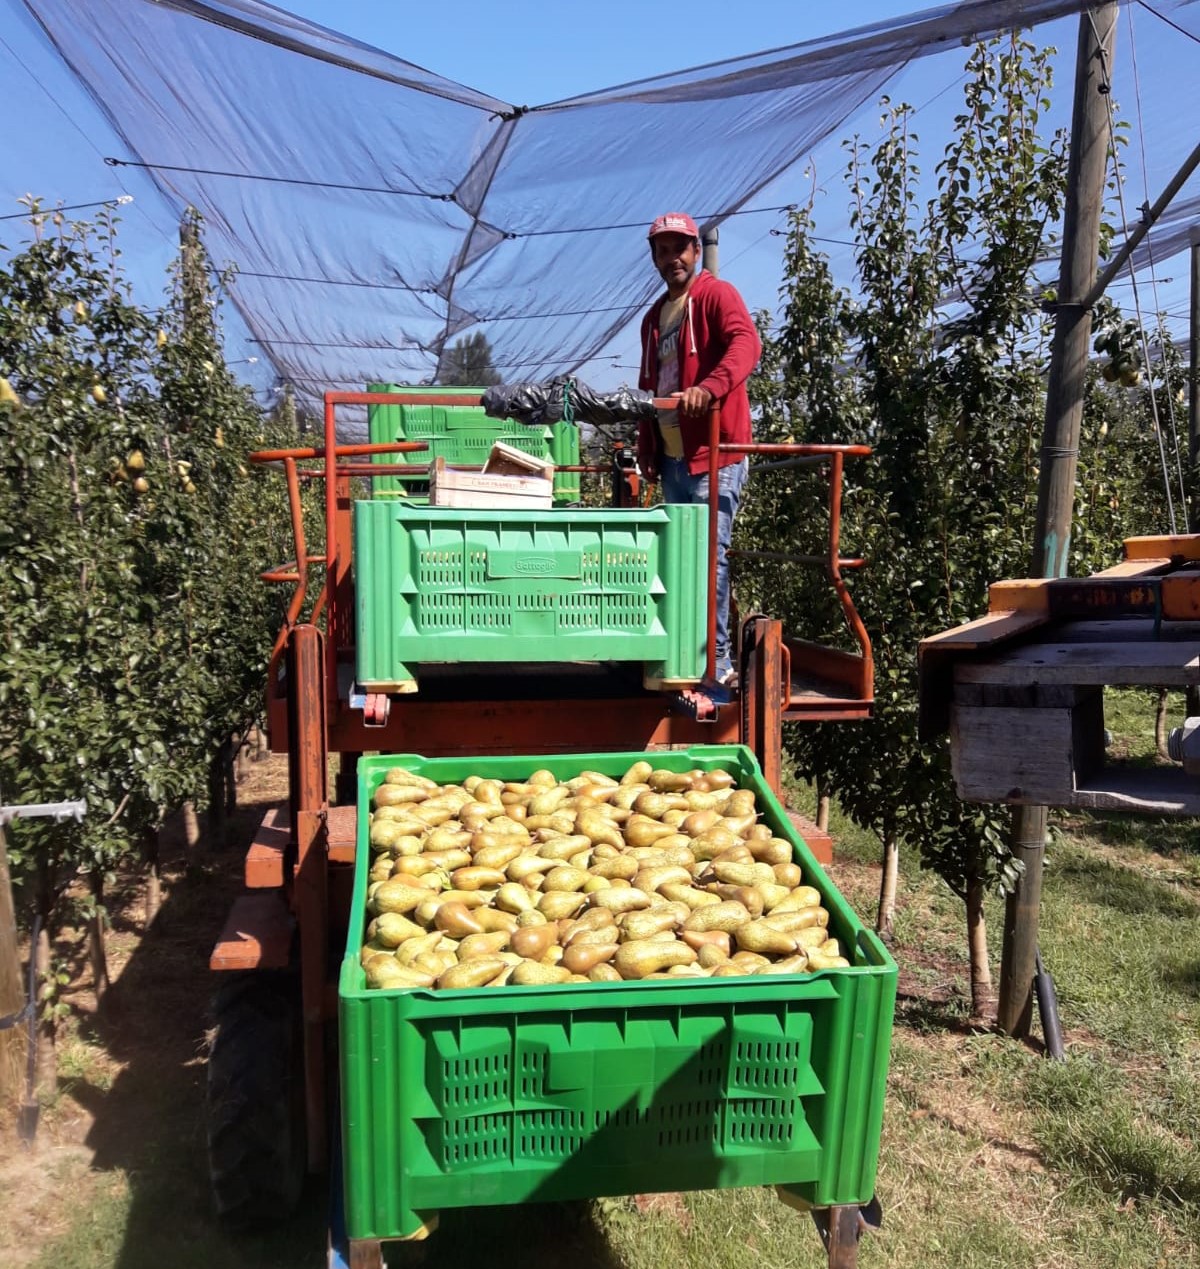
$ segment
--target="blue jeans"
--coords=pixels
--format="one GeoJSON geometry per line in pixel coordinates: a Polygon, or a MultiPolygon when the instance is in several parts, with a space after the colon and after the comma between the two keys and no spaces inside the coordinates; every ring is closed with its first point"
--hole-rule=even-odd
{"type": "MultiPolygon", "coordinates": [[[[732,666],[729,632],[729,612],[730,590],[727,554],[742,490],[748,475],[748,460],[744,458],[741,462],[720,468],[718,473],[717,552],[716,672],[719,677],[732,666]]],[[[700,475],[690,474],[686,458],[673,458],[663,455],[660,459],[660,476],[663,500],[668,503],[709,503],[709,476],[707,471],[700,475]]]]}

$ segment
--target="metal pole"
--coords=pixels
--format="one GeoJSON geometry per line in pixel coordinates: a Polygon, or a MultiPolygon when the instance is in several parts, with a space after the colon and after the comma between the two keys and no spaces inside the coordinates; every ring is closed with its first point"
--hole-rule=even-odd
{"type": "MultiPolygon", "coordinates": [[[[1039,578],[1067,575],[1077,458],[1091,330],[1091,313],[1083,301],[1095,284],[1099,244],[1099,230],[1110,139],[1107,97],[1118,11],[1116,0],[1110,0],[1080,15],[1072,126],[1064,217],[1062,258],[1040,462],[1039,491],[1031,575],[1039,578]]],[[[1015,807],[1011,841],[1014,856],[1024,867],[1006,906],[997,1021],[1001,1030],[1017,1038],[1027,1034],[1031,1018],[1038,938],[1039,910],[1047,813],[1045,806],[1015,807]]]]}
{"type": "Polygon", "coordinates": [[[16,919],[3,825],[0,823],[0,1024],[11,1018],[11,1023],[0,1025],[0,1097],[6,1101],[16,1097],[20,1089],[26,1048],[24,1029],[19,1026],[20,1015],[25,1002],[25,995],[16,925],[16,919]]]}
{"type": "MultiPolygon", "coordinates": [[[[1189,462],[1191,481],[1195,482],[1197,462],[1200,455],[1200,224],[1191,230],[1190,273],[1190,318],[1188,378],[1188,408],[1189,462]]],[[[1193,528],[1198,522],[1194,515],[1192,520],[1193,528]]]]}
{"type": "Polygon", "coordinates": [[[714,277],[719,275],[718,245],[719,239],[719,229],[715,225],[702,231],[701,237],[702,251],[702,268],[708,270],[714,277]]]}

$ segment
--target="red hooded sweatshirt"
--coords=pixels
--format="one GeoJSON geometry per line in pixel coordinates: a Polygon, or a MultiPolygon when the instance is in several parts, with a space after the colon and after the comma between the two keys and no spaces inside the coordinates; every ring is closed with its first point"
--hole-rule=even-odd
{"type": "MultiPolygon", "coordinates": [[[[761,342],[748,309],[735,287],[702,269],[689,290],[679,336],[680,390],[697,385],[711,392],[721,408],[720,433],[722,442],[752,443],[750,408],[745,384],[761,355],[761,342]]],[[[665,294],[646,313],[641,326],[642,356],[638,387],[657,392],[659,325],[665,294]]],[[[679,415],[685,456],[692,475],[700,475],[708,471],[708,416],[688,417],[679,415]]],[[[641,422],[638,434],[638,459],[643,471],[660,469],[661,436],[657,422],[641,422]]],[[[738,462],[746,455],[724,453],[718,457],[721,467],[738,462]]]]}

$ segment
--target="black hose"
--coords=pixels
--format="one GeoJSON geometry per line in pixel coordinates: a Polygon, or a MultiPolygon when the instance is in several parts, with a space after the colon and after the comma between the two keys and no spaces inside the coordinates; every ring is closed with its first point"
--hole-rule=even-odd
{"type": "Polygon", "coordinates": [[[1065,1052],[1062,1028],[1058,1010],[1057,995],[1052,976],[1045,968],[1039,948],[1035,953],[1035,990],[1046,1049],[1047,1056],[1056,1061],[1065,1061],[1065,1052]]]}

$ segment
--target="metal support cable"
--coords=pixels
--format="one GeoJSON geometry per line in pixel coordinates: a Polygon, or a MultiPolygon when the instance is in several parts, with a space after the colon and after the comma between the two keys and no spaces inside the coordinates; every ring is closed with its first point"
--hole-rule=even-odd
{"type": "MultiPolygon", "coordinates": [[[[1153,421],[1158,443],[1161,467],[1167,503],[1169,528],[1172,535],[1177,534],[1177,523],[1166,448],[1154,390],[1151,385],[1148,393],[1153,421]]],[[[1130,234],[1128,217],[1124,198],[1121,168],[1117,152],[1114,114],[1111,91],[1104,93],[1107,111],[1109,141],[1108,148],[1112,158],[1114,177],[1123,228],[1127,236],[1127,248],[1134,235],[1130,234]]],[[[1132,294],[1145,363],[1148,369],[1150,361],[1149,345],[1140,300],[1139,290],[1130,252],[1124,257],[1129,269],[1132,294]]],[[[1095,34],[1104,73],[1111,88],[1111,69],[1093,19],[1090,13],[1088,17],[1095,34]]]]}
{"type": "MultiPolygon", "coordinates": [[[[1171,367],[1166,355],[1168,338],[1165,328],[1164,316],[1159,296],[1157,273],[1153,250],[1149,251],[1149,268],[1158,342],[1165,372],[1166,397],[1182,511],[1186,525],[1188,510],[1187,486],[1183,466],[1180,442],[1180,432],[1174,406],[1174,396],[1171,379],[1171,367]]],[[[1134,88],[1144,195],[1146,199],[1144,210],[1149,208],[1149,179],[1146,155],[1147,151],[1140,88],[1140,79],[1137,57],[1132,6],[1126,12],[1130,43],[1131,64],[1134,88]]],[[[1147,359],[1147,373],[1149,377],[1149,359],[1147,359]]],[[[1153,386],[1150,390],[1153,397],[1153,386]]]]}

